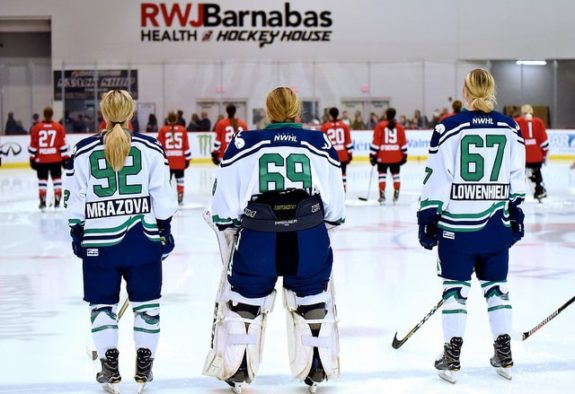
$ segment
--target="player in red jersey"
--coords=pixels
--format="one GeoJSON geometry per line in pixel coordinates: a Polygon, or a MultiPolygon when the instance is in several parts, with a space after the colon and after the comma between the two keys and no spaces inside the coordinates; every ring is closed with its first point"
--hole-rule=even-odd
{"type": "Polygon", "coordinates": [[[534,198],[540,201],[543,198],[548,197],[545,189],[541,172],[541,168],[546,159],[549,147],[549,142],[544,123],[540,118],[533,116],[533,109],[531,105],[526,104],[521,107],[522,116],[515,119],[519,126],[525,142],[526,156],[526,167],[528,171],[528,179],[535,185],[534,198]]]}
{"type": "Polygon", "coordinates": [[[344,189],[346,191],[346,169],[348,164],[352,161],[353,155],[353,143],[351,139],[350,129],[348,125],[342,121],[338,119],[339,111],[336,107],[333,107],[328,110],[330,120],[322,125],[320,130],[328,135],[332,145],[336,149],[341,166],[344,189]]]}
{"type": "Polygon", "coordinates": [[[167,124],[159,130],[157,139],[164,149],[167,157],[170,169],[170,178],[175,176],[177,187],[178,205],[182,205],[184,196],[184,170],[188,168],[191,158],[191,152],[186,128],[178,124],[178,117],[176,112],[173,111],[168,114],[167,120],[167,124]]]}
{"type": "Polygon", "coordinates": [[[48,179],[49,175],[52,179],[54,191],[54,207],[59,208],[62,194],[62,184],[61,180],[62,172],[62,167],[69,158],[68,146],[66,143],[64,127],[59,123],[52,120],[53,116],[53,108],[47,107],[43,110],[44,120],[38,123],[31,129],[30,136],[30,145],[28,149],[30,156],[30,165],[37,172],[40,203],[38,207],[42,210],[46,208],[46,200],[48,179]]]}
{"type": "Polygon", "coordinates": [[[394,190],[393,201],[396,202],[399,196],[400,186],[400,166],[406,163],[407,159],[407,144],[405,130],[401,124],[397,123],[395,119],[396,111],[394,108],[389,108],[385,111],[386,119],[378,123],[374,130],[373,139],[370,148],[370,163],[378,166],[379,203],[385,202],[385,193],[387,169],[389,168],[393,178],[393,184],[394,190]]]}
{"type": "Polygon", "coordinates": [[[439,118],[439,122],[441,122],[445,119],[451,116],[453,116],[461,112],[463,107],[462,101],[458,100],[454,100],[452,104],[452,112],[444,114],[439,118]]]}
{"type": "Polygon", "coordinates": [[[214,142],[214,146],[211,154],[212,158],[212,161],[215,165],[219,165],[228,146],[234,136],[239,132],[248,130],[247,124],[241,119],[235,117],[236,111],[236,107],[233,103],[226,106],[226,112],[228,117],[221,120],[216,124],[215,131],[216,134],[214,142]]]}

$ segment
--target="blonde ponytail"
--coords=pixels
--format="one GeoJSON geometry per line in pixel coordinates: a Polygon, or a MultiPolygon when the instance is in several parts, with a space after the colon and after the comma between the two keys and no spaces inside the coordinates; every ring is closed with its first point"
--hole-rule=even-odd
{"type": "Polygon", "coordinates": [[[471,110],[479,110],[487,113],[493,111],[496,103],[495,91],[496,89],[495,81],[492,75],[486,70],[478,68],[469,72],[466,77],[464,83],[464,87],[467,93],[467,100],[471,110]]]}
{"type": "Polygon", "coordinates": [[[106,122],[106,133],[104,137],[104,144],[105,158],[115,171],[121,170],[124,166],[125,161],[131,149],[131,134],[126,130],[130,119],[133,115],[135,107],[134,101],[128,92],[124,90],[112,90],[105,94],[100,104],[100,108],[103,116],[106,122]]]}
{"type": "Polygon", "coordinates": [[[301,102],[293,90],[287,87],[278,87],[269,93],[266,100],[266,110],[268,119],[273,123],[292,122],[301,115],[301,102]]]}

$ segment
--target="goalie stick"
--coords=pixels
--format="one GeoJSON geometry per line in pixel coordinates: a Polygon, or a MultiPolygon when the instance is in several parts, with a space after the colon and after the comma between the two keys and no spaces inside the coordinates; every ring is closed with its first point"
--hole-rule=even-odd
{"type": "MultiPolygon", "coordinates": [[[[126,298],[119,310],[117,317],[118,322],[124,314],[127,309],[129,305],[129,300],[130,299],[126,298]]],[[[98,359],[98,355],[96,350],[94,350],[86,349],[90,352],[89,354],[92,361],[94,361],[98,359]]]]}
{"type": "Polygon", "coordinates": [[[571,304],[575,301],[575,296],[574,296],[547,317],[537,325],[529,331],[523,332],[522,336],[522,340],[525,340],[531,336],[550,321],[553,319],[571,304]]]}
{"type": "Polygon", "coordinates": [[[422,325],[442,306],[444,302],[443,297],[425,316],[419,323],[415,326],[401,339],[397,339],[397,331],[395,334],[393,339],[392,346],[395,349],[397,349],[403,345],[422,325]]]}
{"type": "Polygon", "coordinates": [[[373,177],[375,170],[375,166],[372,166],[372,168],[370,174],[368,187],[367,192],[367,196],[365,197],[359,197],[357,198],[361,201],[368,201],[369,199],[370,192],[373,179],[373,177]]]}

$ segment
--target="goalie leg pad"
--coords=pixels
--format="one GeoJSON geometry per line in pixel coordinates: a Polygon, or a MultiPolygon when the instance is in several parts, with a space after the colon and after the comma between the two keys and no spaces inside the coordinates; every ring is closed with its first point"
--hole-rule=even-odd
{"type": "Polygon", "coordinates": [[[232,290],[225,276],[226,283],[218,295],[217,306],[214,319],[212,346],[205,362],[203,373],[208,376],[212,376],[221,380],[250,383],[256,375],[262,355],[267,314],[272,310],[275,298],[275,290],[266,297],[258,298],[247,298],[232,290]]]}
{"type": "Polygon", "coordinates": [[[316,295],[299,297],[292,291],[284,288],[284,303],[287,310],[287,329],[290,364],[292,375],[301,380],[310,379],[315,382],[337,377],[340,371],[339,362],[339,338],[336,311],[332,284],[329,285],[328,290],[316,295]]]}

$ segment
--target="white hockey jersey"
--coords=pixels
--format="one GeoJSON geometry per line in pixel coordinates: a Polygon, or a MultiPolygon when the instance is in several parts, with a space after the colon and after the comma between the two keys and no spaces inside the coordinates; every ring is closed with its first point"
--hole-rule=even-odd
{"type": "MultiPolygon", "coordinates": [[[[518,126],[512,119],[497,112],[466,111],[446,119],[435,127],[430,143],[429,156],[419,210],[434,209],[441,215],[438,227],[448,232],[470,232],[479,231],[485,227],[491,218],[497,217],[500,224],[509,227],[508,202],[519,202],[524,199],[526,190],[525,169],[525,145],[518,126]]],[[[490,237],[498,237],[492,231],[490,237]]]]}
{"type": "Polygon", "coordinates": [[[140,222],[148,239],[160,242],[156,219],[168,219],[176,212],[177,206],[176,196],[170,184],[168,163],[163,150],[156,139],[136,133],[133,133],[130,152],[126,159],[124,167],[119,172],[114,171],[105,159],[103,139],[101,135],[86,138],[79,142],[74,149],[73,157],[74,167],[66,172],[64,198],[64,205],[70,227],[80,224],[84,227],[83,247],[104,247],[119,244],[130,229],[140,222]]]}
{"type": "Polygon", "coordinates": [[[232,141],[226,151],[217,174],[211,203],[212,221],[221,228],[238,226],[245,207],[252,196],[274,190],[285,190],[291,188],[308,190],[309,194],[319,194],[323,203],[325,221],[333,225],[344,223],[345,197],[340,166],[337,154],[326,135],[322,132],[302,129],[301,124],[293,123],[270,124],[265,130],[241,132],[232,141]]]}

